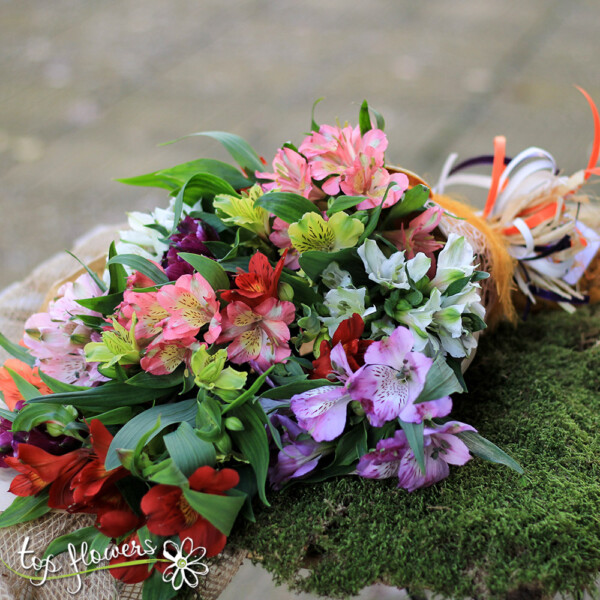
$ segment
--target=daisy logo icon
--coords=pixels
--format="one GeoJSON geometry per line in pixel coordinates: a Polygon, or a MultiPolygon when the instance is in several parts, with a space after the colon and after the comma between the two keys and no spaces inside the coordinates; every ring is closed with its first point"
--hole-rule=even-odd
{"type": "Polygon", "coordinates": [[[181,589],[184,583],[193,588],[197,587],[199,583],[199,576],[206,576],[209,571],[208,566],[201,561],[206,554],[206,549],[203,547],[194,548],[192,539],[188,537],[182,541],[181,546],[170,540],[166,541],[163,546],[163,557],[172,563],[165,568],[163,575],[163,581],[171,584],[175,590],[181,589]]]}

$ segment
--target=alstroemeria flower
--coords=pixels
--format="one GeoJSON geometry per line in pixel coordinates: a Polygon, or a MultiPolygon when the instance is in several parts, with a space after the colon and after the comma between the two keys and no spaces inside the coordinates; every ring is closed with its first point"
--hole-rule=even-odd
{"type": "Polygon", "coordinates": [[[376,312],[376,307],[372,306],[366,308],[367,291],[364,287],[359,289],[339,287],[331,290],[325,294],[324,303],[330,313],[330,317],[321,317],[321,320],[328,328],[330,335],[338,328],[342,321],[351,318],[354,313],[359,314],[365,317],[376,312]]]}
{"type": "Polygon", "coordinates": [[[361,339],[364,332],[364,321],[358,313],[354,313],[350,318],[342,321],[336,330],[330,342],[322,339],[319,350],[319,358],[313,361],[314,370],[310,373],[309,378],[314,379],[326,379],[333,371],[333,367],[331,361],[331,353],[332,349],[339,344],[342,344],[351,371],[357,371],[360,367],[364,365],[364,355],[367,349],[375,341],[371,340],[361,339]]]}
{"type": "Polygon", "coordinates": [[[344,384],[340,386],[323,386],[292,396],[290,403],[290,407],[297,419],[300,426],[310,434],[315,441],[320,442],[333,440],[340,436],[345,427],[347,415],[347,406],[353,399],[348,390],[348,383],[352,372],[343,348],[342,344],[338,343],[330,353],[330,358],[333,372],[337,380],[344,384]]]}
{"type": "Polygon", "coordinates": [[[140,349],[135,336],[136,315],[134,314],[128,329],[122,325],[114,318],[112,329],[106,329],[102,334],[102,342],[91,342],[86,345],[84,349],[87,362],[101,363],[107,367],[117,364],[126,366],[139,363],[140,359],[140,349]]]}
{"type": "MultiPolygon", "coordinates": [[[[116,557],[110,559],[109,563],[112,567],[119,564],[148,559],[148,554],[145,547],[141,544],[137,532],[124,539],[117,547],[119,551],[116,557]]],[[[136,565],[131,565],[124,567],[115,567],[110,569],[109,573],[116,579],[130,585],[140,583],[151,577],[154,571],[161,563],[156,562],[154,565],[144,563],[136,565]]],[[[153,558],[160,558],[161,554],[150,557],[153,558]]]]}
{"type": "Polygon", "coordinates": [[[87,449],[81,448],[60,456],[56,456],[29,444],[20,444],[18,450],[18,457],[9,457],[4,460],[8,465],[20,473],[13,480],[8,491],[18,496],[30,496],[35,495],[50,485],[48,504],[51,508],[67,509],[74,503],[73,496],[70,486],[71,480],[89,460],[91,451],[87,449]]]}
{"type": "Polygon", "coordinates": [[[449,285],[455,281],[472,275],[475,269],[474,260],[474,252],[472,246],[463,236],[459,236],[455,233],[450,233],[444,247],[438,255],[436,275],[430,284],[431,288],[438,288],[442,293],[447,289],[449,285]]]}
{"type": "MultiPolygon", "coordinates": [[[[147,519],[147,526],[151,533],[162,536],[178,535],[180,539],[191,538],[195,546],[201,546],[206,548],[206,556],[211,557],[220,553],[225,546],[226,538],[218,529],[194,510],[186,500],[181,488],[169,485],[159,484],[151,488],[144,496],[141,501],[141,508],[147,519]]],[[[239,476],[236,470],[225,468],[217,471],[208,465],[198,468],[189,478],[190,489],[207,494],[222,495],[239,484],[239,476]]]]}
{"type": "Polygon", "coordinates": [[[364,155],[356,158],[352,166],[345,171],[343,179],[340,184],[342,192],[349,196],[364,196],[368,198],[357,205],[357,210],[363,210],[375,208],[383,203],[383,208],[388,208],[399,202],[409,185],[408,177],[402,173],[391,174],[384,167],[377,165],[374,159],[364,155]],[[388,186],[392,183],[394,184],[388,190],[388,186]]]}
{"type": "Polygon", "coordinates": [[[475,431],[471,426],[453,421],[440,426],[426,427],[424,431],[425,474],[422,473],[403,431],[396,431],[394,437],[382,440],[376,445],[376,450],[363,456],[358,463],[357,470],[359,475],[366,478],[381,479],[398,476],[399,480],[398,486],[406,489],[411,492],[419,488],[430,486],[448,476],[449,472],[449,464],[463,465],[472,458],[465,444],[455,435],[461,431],[475,431]]]}
{"type": "Polygon", "coordinates": [[[379,247],[376,241],[368,239],[357,250],[369,279],[389,289],[399,289],[410,290],[409,277],[415,283],[421,280],[427,273],[432,261],[421,252],[406,262],[404,252],[394,252],[388,259],[379,247]]]}
{"type": "Polygon", "coordinates": [[[24,399],[7,369],[10,369],[22,377],[39,390],[40,395],[45,395],[53,393],[42,380],[40,376],[38,367],[31,367],[27,364],[17,359],[8,358],[0,369],[0,392],[9,410],[14,411],[18,402],[23,401],[24,399]]]}
{"type": "Polygon", "coordinates": [[[162,328],[170,314],[161,304],[158,299],[158,292],[135,292],[131,290],[125,290],[123,302],[117,308],[117,312],[121,325],[126,326],[131,322],[135,315],[136,320],[135,331],[135,337],[139,344],[144,346],[144,342],[157,336],[162,330],[162,328]]]}
{"type": "Polygon", "coordinates": [[[269,298],[273,298],[278,299],[278,288],[279,280],[285,264],[285,255],[280,259],[274,269],[264,254],[260,252],[256,252],[250,259],[248,273],[239,268],[235,281],[237,289],[225,290],[221,292],[221,298],[228,303],[240,301],[252,307],[257,306],[269,298]]]}
{"type": "Polygon", "coordinates": [[[162,334],[155,338],[146,350],[146,354],[141,358],[140,365],[143,370],[155,375],[164,375],[172,373],[182,362],[188,362],[194,351],[201,345],[194,336],[173,340],[166,340],[162,334]]]}
{"type": "Polygon", "coordinates": [[[214,290],[202,275],[198,273],[192,275],[183,275],[172,285],[163,286],[157,294],[157,299],[160,305],[169,313],[169,317],[163,329],[163,337],[168,341],[197,335],[201,328],[208,324],[208,330],[204,333],[203,338],[209,344],[215,342],[221,331],[221,315],[219,311],[220,307],[214,290]]]}
{"type": "Polygon", "coordinates": [[[199,219],[195,219],[189,216],[185,216],[178,225],[177,229],[178,233],[171,235],[169,239],[171,244],[162,261],[162,265],[168,278],[173,281],[186,274],[193,274],[193,267],[186,261],[179,256],[179,252],[183,252],[201,255],[214,258],[211,252],[204,242],[209,241],[218,241],[219,237],[216,231],[211,226],[199,219]]]}
{"type": "Polygon", "coordinates": [[[279,451],[276,464],[269,468],[269,479],[274,490],[280,489],[285,482],[303,477],[315,469],[320,459],[334,450],[334,445],[316,442],[308,436],[308,434],[291,419],[285,416],[276,414],[270,419],[275,426],[283,427],[285,431],[281,437],[283,449],[279,451]]]}
{"type": "Polygon", "coordinates": [[[350,378],[349,390],[353,399],[361,402],[371,425],[379,427],[388,422],[402,416],[403,410],[417,398],[423,389],[426,377],[433,361],[421,353],[413,352],[414,339],[409,330],[403,327],[398,327],[389,338],[370,345],[364,356],[365,365],[350,378]]]}
{"type": "Polygon", "coordinates": [[[444,247],[444,243],[436,240],[432,233],[438,226],[444,212],[442,208],[436,205],[428,208],[422,213],[410,221],[407,228],[402,224],[400,230],[392,231],[387,231],[383,233],[384,237],[394,243],[398,249],[405,252],[405,256],[408,260],[414,257],[419,253],[423,253],[431,260],[430,276],[433,277],[435,273],[435,252],[444,247]]]}
{"type": "Polygon", "coordinates": [[[301,254],[307,251],[314,250],[326,252],[334,252],[338,250],[355,246],[364,230],[362,222],[342,212],[335,213],[329,220],[325,220],[320,214],[313,212],[308,212],[297,222],[290,225],[288,232],[293,247],[301,254]]]}
{"type": "Polygon", "coordinates": [[[243,364],[249,362],[255,363],[260,369],[265,370],[274,363],[283,362],[291,353],[288,343],[290,338],[289,325],[293,322],[295,315],[295,307],[293,303],[286,301],[279,301],[274,298],[268,298],[258,306],[252,307],[241,301],[233,302],[227,305],[226,314],[223,321],[223,331],[216,343],[232,342],[227,348],[229,360],[236,364],[243,364]]]}
{"type": "Polygon", "coordinates": [[[255,185],[246,192],[242,192],[241,198],[234,196],[222,194],[216,196],[213,202],[216,213],[226,224],[238,226],[252,231],[259,236],[266,239],[269,232],[269,212],[259,206],[255,206],[255,201],[264,194],[260,186],[255,185]]]}
{"type": "Polygon", "coordinates": [[[255,176],[262,180],[270,180],[274,183],[267,184],[263,184],[262,187],[265,192],[275,190],[299,194],[312,201],[318,200],[326,196],[318,187],[313,186],[309,166],[306,159],[302,155],[290,148],[286,147],[278,150],[272,164],[274,173],[256,171],[255,176]]]}
{"type": "Polygon", "coordinates": [[[191,369],[195,377],[195,382],[198,387],[210,390],[214,390],[218,394],[222,391],[227,391],[240,390],[245,385],[247,377],[247,373],[238,371],[230,367],[225,367],[227,359],[227,351],[223,349],[219,350],[214,354],[210,355],[204,346],[196,350],[192,356],[190,362],[191,369]]]}
{"type": "Polygon", "coordinates": [[[324,192],[332,196],[339,194],[343,175],[354,163],[357,158],[363,155],[372,159],[377,166],[383,166],[384,154],[388,144],[387,138],[382,130],[372,129],[362,136],[358,126],[354,128],[347,126],[343,128],[326,125],[322,125],[319,130],[305,139],[298,149],[309,161],[312,177],[317,181],[325,180],[322,186],[324,192]]]}

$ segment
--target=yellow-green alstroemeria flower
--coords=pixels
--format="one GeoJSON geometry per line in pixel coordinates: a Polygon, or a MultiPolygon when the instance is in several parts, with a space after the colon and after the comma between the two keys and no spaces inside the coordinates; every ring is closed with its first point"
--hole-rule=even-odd
{"type": "Polygon", "coordinates": [[[290,225],[288,232],[293,247],[300,253],[313,250],[327,252],[332,252],[346,248],[350,248],[355,246],[364,230],[364,225],[357,219],[351,217],[343,212],[336,212],[327,222],[321,215],[311,212],[304,215],[300,221],[290,225]]]}
{"type": "Polygon", "coordinates": [[[137,320],[135,314],[132,318],[129,330],[119,324],[117,320],[113,318],[113,330],[102,332],[102,342],[91,342],[86,345],[84,349],[87,362],[95,362],[104,364],[107,368],[116,364],[125,365],[136,364],[140,362],[140,349],[135,338],[135,328],[137,320]]]}
{"type": "Polygon", "coordinates": [[[238,226],[252,231],[265,239],[269,231],[269,214],[266,210],[259,206],[255,206],[255,201],[264,194],[259,185],[254,185],[247,192],[243,192],[241,197],[222,194],[216,196],[213,203],[217,214],[226,224],[238,226]]]}
{"type": "Polygon", "coordinates": [[[223,349],[219,350],[213,355],[209,354],[206,347],[200,347],[192,356],[190,365],[195,378],[195,382],[198,387],[210,390],[227,400],[235,398],[238,394],[234,390],[239,390],[245,386],[247,374],[236,370],[231,367],[224,368],[227,358],[227,351],[223,349]]]}

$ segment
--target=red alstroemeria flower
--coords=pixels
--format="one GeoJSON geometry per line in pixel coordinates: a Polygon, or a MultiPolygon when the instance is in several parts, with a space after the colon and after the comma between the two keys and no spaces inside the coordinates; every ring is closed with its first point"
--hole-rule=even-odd
{"type": "Polygon", "coordinates": [[[90,459],[91,450],[81,448],[60,456],[52,455],[37,447],[27,444],[20,444],[18,450],[18,457],[7,457],[4,462],[22,474],[16,476],[11,484],[9,491],[17,496],[31,496],[50,486],[48,505],[53,508],[67,509],[74,504],[73,496],[70,485],[72,479],[90,459]]]}
{"type": "MultiPolygon", "coordinates": [[[[206,557],[218,555],[224,548],[226,541],[226,536],[193,509],[183,495],[181,488],[174,486],[160,484],[155,486],[146,493],[141,502],[141,508],[147,519],[147,527],[152,533],[163,536],[178,535],[182,541],[187,537],[191,538],[195,547],[200,546],[206,548],[206,557]]],[[[190,489],[208,494],[223,495],[228,490],[239,484],[239,475],[235,470],[226,468],[220,470],[216,470],[209,466],[204,466],[197,469],[189,479],[190,489]]]]}
{"type": "MultiPolygon", "coordinates": [[[[161,558],[155,555],[149,556],[144,550],[136,533],[126,539],[118,545],[119,553],[119,557],[110,559],[109,564],[114,565],[142,559],[155,558],[161,558]]],[[[112,568],[109,572],[115,578],[127,584],[134,584],[143,582],[151,576],[155,567],[161,563],[149,564],[151,563],[118,568],[112,568]]]]}
{"type": "Polygon", "coordinates": [[[249,261],[249,272],[245,272],[239,269],[235,279],[235,283],[238,289],[221,291],[221,297],[228,303],[240,301],[253,308],[259,305],[265,300],[269,298],[279,299],[277,292],[279,280],[284,266],[287,254],[287,250],[285,250],[281,258],[273,269],[270,264],[266,256],[260,252],[256,252],[249,261]]]}
{"type": "Polygon", "coordinates": [[[90,504],[98,496],[105,486],[108,486],[128,475],[128,471],[123,466],[107,471],[104,466],[109,447],[112,441],[113,437],[100,420],[95,419],[89,422],[90,438],[92,449],[91,459],[72,479],[71,486],[75,502],[79,504],[90,504]]]}
{"type": "Polygon", "coordinates": [[[373,344],[373,340],[366,340],[360,339],[364,331],[364,323],[360,315],[354,313],[352,317],[341,322],[333,336],[331,343],[326,340],[321,341],[319,358],[313,361],[313,365],[314,369],[309,376],[310,379],[326,379],[333,370],[330,358],[331,351],[337,344],[341,343],[346,354],[350,368],[355,372],[364,365],[364,355],[369,345],[373,344]]]}

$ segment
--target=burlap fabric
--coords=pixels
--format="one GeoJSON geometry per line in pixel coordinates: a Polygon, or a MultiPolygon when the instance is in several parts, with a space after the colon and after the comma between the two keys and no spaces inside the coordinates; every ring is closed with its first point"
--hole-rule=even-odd
{"type": "MultiPolygon", "coordinates": [[[[25,320],[43,306],[50,290],[56,289],[56,284],[73,277],[80,269],[80,265],[66,253],[61,253],[44,262],[23,280],[10,286],[0,294],[0,331],[16,343],[21,339],[25,320]]],[[[68,592],[74,589],[74,579],[69,578],[45,582],[43,586],[35,587],[27,580],[14,575],[0,563],[0,600],[64,600],[70,598],[92,600],[140,600],[142,596],[142,585],[126,586],[117,581],[106,571],[96,572],[83,577],[81,590],[74,596],[68,592]]],[[[94,525],[94,517],[87,515],[71,515],[64,512],[54,511],[40,519],[0,530],[0,557],[16,570],[22,571],[17,553],[22,547],[26,537],[30,538],[29,548],[40,558],[48,545],[55,538],[81,528],[94,525]]],[[[246,554],[244,550],[226,550],[221,556],[208,560],[209,576],[203,578],[193,597],[208,600],[216,600],[238,570],[246,554]]],[[[116,235],[118,226],[96,228],[76,243],[73,253],[85,263],[90,264],[103,255],[116,235]]],[[[68,557],[56,558],[56,564],[62,563],[61,573],[73,573],[68,557]]],[[[0,348],[0,365],[9,356],[0,348]]]]}

